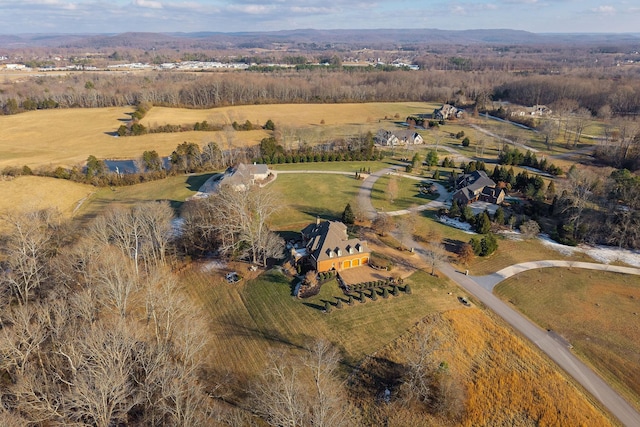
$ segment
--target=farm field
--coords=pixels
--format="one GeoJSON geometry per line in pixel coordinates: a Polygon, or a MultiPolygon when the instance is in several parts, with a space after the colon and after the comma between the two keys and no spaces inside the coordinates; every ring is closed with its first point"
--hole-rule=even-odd
{"type": "Polygon", "coordinates": [[[4,196],[0,200],[0,213],[52,208],[58,210],[64,217],[71,217],[82,201],[95,192],[96,188],[92,186],[54,178],[30,176],[20,176],[15,178],[0,180],[0,192],[4,196]]]}
{"type": "Polygon", "coordinates": [[[248,120],[255,124],[263,125],[270,118],[277,126],[285,126],[289,128],[304,128],[313,127],[318,128],[342,126],[373,127],[377,129],[379,120],[384,120],[385,115],[388,119],[393,119],[397,113],[402,121],[409,115],[431,113],[440,105],[433,103],[405,102],[407,103],[368,103],[346,104],[284,104],[239,106],[200,110],[159,107],[153,107],[141,122],[144,126],[158,124],[192,124],[196,122],[205,120],[210,123],[223,124],[230,124],[235,121],[241,124],[248,120]],[[319,124],[324,120],[324,125],[319,124]]]}
{"type": "MultiPolygon", "coordinates": [[[[90,109],[59,109],[32,111],[14,115],[0,116],[0,168],[8,166],[53,167],[61,166],[70,167],[84,163],[90,154],[102,159],[130,159],[140,157],[145,150],[155,150],[162,156],[167,156],[180,144],[185,141],[194,142],[202,145],[211,141],[217,142],[222,149],[256,144],[269,133],[262,130],[232,132],[229,136],[224,132],[192,132],[148,134],[136,137],[115,138],[112,133],[129,118],[133,108],[114,107],[90,109]]],[[[251,120],[263,125],[270,117],[275,123],[310,130],[301,136],[313,143],[333,135],[350,136],[384,127],[395,127],[393,116],[397,113],[402,120],[409,114],[431,113],[436,105],[425,103],[371,103],[367,104],[255,105],[202,110],[154,107],[143,120],[144,124],[179,124],[207,120],[213,122],[230,123],[235,120],[251,120]],[[384,122],[385,115],[392,119],[384,122]],[[326,124],[319,125],[323,118],[326,124]]]]}
{"type": "Polygon", "coordinates": [[[520,311],[543,328],[552,329],[565,338],[573,345],[573,351],[598,372],[637,408],[640,408],[640,322],[637,317],[640,312],[640,280],[636,277],[606,272],[576,269],[546,268],[522,273],[498,285],[494,291],[500,298],[511,303],[520,311]]]}

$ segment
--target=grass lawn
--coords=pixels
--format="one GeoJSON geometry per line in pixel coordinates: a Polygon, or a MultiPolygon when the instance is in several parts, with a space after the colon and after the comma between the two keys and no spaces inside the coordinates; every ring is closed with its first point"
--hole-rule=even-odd
{"type": "Polygon", "coordinates": [[[317,216],[323,219],[339,219],[347,203],[354,203],[362,181],[356,180],[354,176],[322,174],[281,174],[268,188],[280,195],[281,205],[280,211],[274,215],[272,226],[280,230],[299,230],[309,223],[315,221],[317,216]]]}
{"type": "Polygon", "coordinates": [[[96,188],[92,186],[54,178],[30,176],[21,176],[10,179],[0,180],[0,192],[3,196],[0,200],[0,212],[10,212],[50,208],[56,209],[69,218],[82,201],[95,192],[96,188]]]}
{"type": "MultiPolygon", "coordinates": [[[[419,188],[421,182],[413,179],[397,176],[386,175],[379,178],[374,185],[372,190],[371,197],[372,204],[377,210],[381,210],[387,212],[410,208],[410,207],[425,204],[432,200],[436,199],[437,195],[424,195],[420,193],[419,188]],[[398,190],[397,195],[392,204],[388,198],[388,187],[389,183],[392,179],[396,180],[398,190]]],[[[429,179],[425,178],[425,181],[432,181],[429,179]]]]}
{"type": "Polygon", "coordinates": [[[640,319],[640,280],[632,276],[606,272],[576,269],[546,268],[522,273],[498,285],[495,290],[498,296],[514,305],[520,311],[543,328],[553,329],[568,340],[574,347],[574,351],[591,365],[640,410],[640,319]]]}
{"type": "Polygon", "coordinates": [[[329,171],[352,172],[360,171],[363,167],[367,172],[370,169],[372,173],[382,169],[400,164],[400,163],[391,159],[384,159],[381,161],[350,161],[328,162],[296,163],[268,165],[272,169],[278,171],[282,170],[287,171],[291,170],[296,171],[302,170],[329,171]]]}
{"type": "MultiPolygon", "coordinates": [[[[586,255],[581,253],[576,253],[570,256],[563,255],[556,251],[542,244],[539,240],[535,239],[518,241],[503,237],[498,234],[498,250],[493,254],[487,257],[475,257],[468,267],[470,274],[475,275],[487,275],[514,264],[525,262],[552,259],[562,259],[592,262],[593,260],[586,255]]],[[[467,241],[471,239],[470,234],[467,241]]]]}
{"type": "Polygon", "coordinates": [[[283,346],[295,348],[314,338],[323,337],[336,344],[341,351],[348,366],[353,367],[364,357],[392,341],[427,314],[459,307],[459,303],[454,295],[447,295],[457,289],[445,279],[435,279],[422,272],[416,273],[405,282],[411,284],[413,294],[370,301],[336,309],[328,314],[323,313],[324,304],[320,299],[343,295],[336,285],[327,284],[321,295],[309,300],[300,300],[291,296],[292,286],[291,279],[273,271],[267,272],[252,281],[235,285],[225,284],[219,275],[197,272],[195,268],[183,275],[181,282],[187,291],[204,309],[210,317],[211,339],[209,346],[210,361],[217,366],[226,367],[243,376],[250,376],[262,370],[267,350],[283,346]]]}
{"type": "Polygon", "coordinates": [[[186,198],[196,193],[200,187],[212,174],[195,174],[189,175],[171,176],[165,179],[138,184],[130,186],[118,187],[109,187],[97,188],[93,194],[83,205],[77,212],[77,216],[87,218],[92,217],[104,209],[110,204],[114,203],[126,205],[133,205],[138,202],[168,200],[174,209],[179,208],[186,198]]]}

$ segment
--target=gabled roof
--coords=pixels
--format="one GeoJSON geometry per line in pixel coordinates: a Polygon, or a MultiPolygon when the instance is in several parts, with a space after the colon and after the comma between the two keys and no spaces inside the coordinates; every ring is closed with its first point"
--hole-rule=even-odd
{"type": "Polygon", "coordinates": [[[456,184],[457,188],[461,188],[465,187],[475,193],[481,190],[485,187],[495,187],[496,183],[492,179],[487,176],[486,172],[482,171],[475,171],[469,174],[466,174],[459,178],[456,184]]]}
{"type": "Polygon", "coordinates": [[[325,221],[323,222],[310,224],[302,230],[302,234],[307,241],[306,248],[310,255],[318,261],[321,261],[332,258],[337,258],[348,255],[352,252],[369,253],[370,251],[365,242],[358,239],[349,239],[346,225],[341,222],[335,221],[325,221]]]}

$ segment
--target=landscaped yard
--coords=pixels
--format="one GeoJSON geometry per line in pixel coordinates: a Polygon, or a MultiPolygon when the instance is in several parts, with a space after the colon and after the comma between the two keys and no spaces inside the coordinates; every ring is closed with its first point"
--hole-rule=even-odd
{"type": "MultiPolygon", "coordinates": [[[[420,193],[420,185],[421,181],[394,175],[386,175],[379,178],[374,185],[371,194],[371,200],[374,207],[379,211],[388,212],[405,209],[415,206],[423,205],[437,198],[437,195],[424,194],[420,193]],[[397,194],[393,201],[390,200],[389,187],[389,182],[394,179],[397,183],[397,194]]],[[[424,182],[432,182],[432,180],[424,178],[424,182]]]]}
{"type": "Polygon", "coordinates": [[[317,174],[282,174],[268,187],[275,193],[281,207],[274,217],[272,224],[277,230],[291,230],[300,231],[305,225],[315,221],[318,216],[323,219],[339,219],[347,203],[354,203],[362,181],[356,180],[354,176],[347,175],[317,174]]]}
{"type": "Polygon", "coordinates": [[[553,330],[568,340],[573,346],[575,352],[591,365],[638,408],[640,408],[640,280],[634,276],[590,270],[554,268],[545,268],[522,273],[498,285],[495,289],[496,294],[513,305],[541,327],[553,330]]]}
{"type": "Polygon", "coordinates": [[[275,272],[267,272],[255,280],[232,285],[225,283],[223,275],[213,276],[209,273],[199,272],[195,268],[183,275],[181,282],[187,291],[204,309],[210,317],[211,341],[208,346],[211,361],[215,366],[226,367],[242,375],[251,375],[261,371],[267,351],[280,346],[294,347],[302,345],[310,339],[321,337],[329,340],[340,348],[348,365],[353,366],[366,355],[375,351],[393,340],[421,318],[430,313],[458,308],[459,304],[454,295],[447,294],[458,289],[445,279],[436,279],[423,272],[417,272],[405,282],[411,284],[412,294],[371,301],[333,310],[330,314],[325,314],[323,300],[343,295],[334,283],[323,286],[321,294],[308,300],[300,300],[292,296],[292,279],[275,272]]]}

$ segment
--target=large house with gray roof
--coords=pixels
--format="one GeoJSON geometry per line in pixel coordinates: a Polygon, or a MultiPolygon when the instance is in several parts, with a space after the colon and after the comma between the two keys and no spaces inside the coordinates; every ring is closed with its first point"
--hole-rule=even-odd
{"type": "Polygon", "coordinates": [[[310,262],[318,272],[339,271],[368,264],[371,251],[368,247],[365,241],[355,238],[350,239],[347,233],[347,229],[346,225],[338,221],[320,221],[319,219],[314,223],[309,225],[302,230],[302,236],[308,258],[310,262]]]}
{"type": "Polygon", "coordinates": [[[452,195],[452,201],[460,204],[465,205],[478,201],[482,201],[490,203],[499,204],[504,201],[505,193],[504,189],[497,187],[496,183],[483,171],[475,171],[471,173],[463,175],[457,179],[456,184],[457,191],[452,195]]]}

